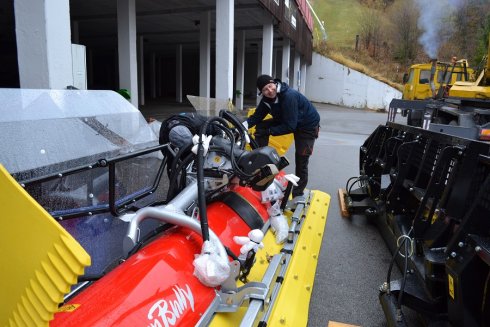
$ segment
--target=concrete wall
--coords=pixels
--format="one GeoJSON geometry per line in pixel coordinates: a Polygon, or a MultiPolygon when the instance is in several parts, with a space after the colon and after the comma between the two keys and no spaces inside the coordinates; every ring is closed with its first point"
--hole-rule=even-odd
{"type": "Polygon", "coordinates": [[[306,95],[312,102],[317,102],[334,104],[358,108],[381,109],[388,110],[390,101],[394,98],[401,98],[401,92],[375,79],[337,63],[317,53],[313,53],[312,65],[307,67],[306,82],[306,95]]]}

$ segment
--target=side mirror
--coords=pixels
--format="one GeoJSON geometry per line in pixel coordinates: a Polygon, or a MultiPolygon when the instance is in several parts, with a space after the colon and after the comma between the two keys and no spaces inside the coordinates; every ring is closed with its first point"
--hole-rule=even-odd
{"type": "Polygon", "coordinates": [[[409,74],[405,73],[404,72],[402,80],[404,85],[405,84],[408,82],[408,75],[409,74]]]}

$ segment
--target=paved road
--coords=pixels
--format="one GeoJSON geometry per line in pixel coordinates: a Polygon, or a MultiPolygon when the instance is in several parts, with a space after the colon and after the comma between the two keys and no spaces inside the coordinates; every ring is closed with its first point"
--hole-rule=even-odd
{"type": "MultiPolygon", "coordinates": [[[[351,109],[323,104],[315,104],[321,115],[321,131],[310,162],[310,175],[308,188],[321,190],[331,194],[331,200],[324,239],[322,245],[311,302],[308,325],[312,327],[327,326],[329,321],[334,321],[365,326],[386,326],[385,318],[378,300],[378,288],[385,279],[391,256],[381,236],[375,227],[367,218],[359,216],[345,219],[340,216],[337,190],[344,187],[349,177],[358,175],[359,147],[379,124],[384,124],[388,113],[380,113],[368,110],[351,109]]],[[[295,158],[291,148],[286,157],[295,158]]],[[[287,170],[294,171],[294,166],[289,166],[287,170]]]]}

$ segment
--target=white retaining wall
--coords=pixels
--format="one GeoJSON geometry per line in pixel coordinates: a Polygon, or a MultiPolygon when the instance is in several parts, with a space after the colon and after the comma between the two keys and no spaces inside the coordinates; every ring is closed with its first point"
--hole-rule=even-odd
{"type": "Polygon", "coordinates": [[[388,85],[359,72],[337,63],[319,54],[314,52],[312,60],[312,65],[307,67],[306,78],[306,95],[308,99],[314,102],[327,103],[357,108],[381,109],[388,110],[389,104],[393,98],[401,98],[401,92],[394,88],[388,85]]]}

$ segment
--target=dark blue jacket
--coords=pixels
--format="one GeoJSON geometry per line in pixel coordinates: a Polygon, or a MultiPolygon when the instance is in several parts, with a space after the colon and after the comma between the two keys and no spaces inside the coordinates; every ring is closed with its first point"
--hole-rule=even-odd
{"type": "Polygon", "coordinates": [[[291,88],[286,84],[276,79],[278,87],[277,100],[273,103],[269,103],[263,97],[252,116],[247,119],[249,127],[253,127],[265,118],[266,114],[271,114],[275,123],[270,129],[271,135],[282,135],[294,132],[300,130],[314,130],[319,125],[320,119],[319,113],[307,98],[299,92],[291,88]]]}

